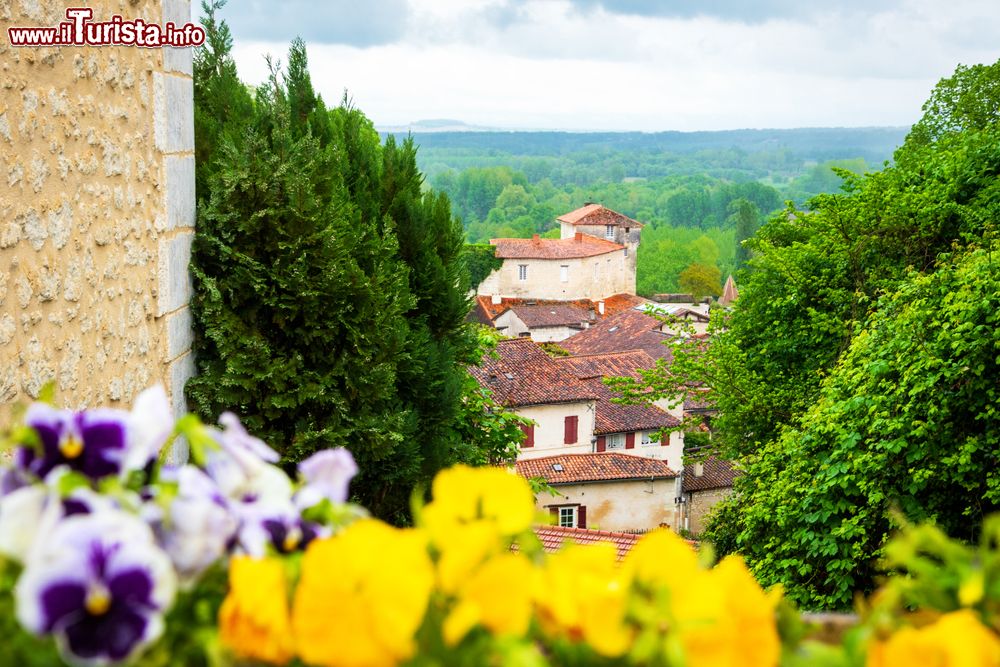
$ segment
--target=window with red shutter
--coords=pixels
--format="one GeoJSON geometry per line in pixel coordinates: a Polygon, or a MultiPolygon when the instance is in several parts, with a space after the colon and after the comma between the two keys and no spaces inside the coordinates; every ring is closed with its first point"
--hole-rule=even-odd
{"type": "Polygon", "coordinates": [[[521,428],[525,435],[525,439],[521,446],[525,448],[534,446],[534,425],[532,424],[530,425],[521,425],[521,428]]]}
{"type": "Polygon", "coordinates": [[[625,447],[627,449],[633,449],[635,446],[635,433],[631,432],[626,434],[626,438],[625,447]]]}
{"type": "Polygon", "coordinates": [[[662,436],[661,437],[661,446],[668,446],[670,443],[670,432],[668,431],[669,432],[664,432],[662,436]]]}
{"type": "Polygon", "coordinates": [[[587,528],[586,513],[586,507],[581,505],[577,507],[578,528],[587,528]]]}
{"type": "Polygon", "coordinates": [[[574,444],[578,442],[578,416],[566,416],[564,422],[564,444],[574,444]]]}
{"type": "Polygon", "coordinates": [[[596,452],[602,452],[606,451],[606,436],[598,436],[596,444],[596,452]]]}

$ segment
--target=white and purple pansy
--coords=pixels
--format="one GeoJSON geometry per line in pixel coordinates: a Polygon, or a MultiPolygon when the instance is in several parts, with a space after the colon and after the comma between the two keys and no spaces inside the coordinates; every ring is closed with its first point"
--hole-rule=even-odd
{"type": "Polygon", "coordinates": [[[265,519],[260,523],[269,537],[272,548],[278,553],[286,554],[304,550],[315,538],[328,536],[329,531],[319,524],[291,516],[284,516],[265,519]]]}
{"type": "Polygon", "coordinates": [[[145,467],[153,460],[172,431],[173,425],[165,392],[157,385],[141,393],[137,398],[132,413],[117,409],[103,408],[75,412],[55,408],[45,403],[33,403],[25,414],[25,423],[35,431],[40,441],[39,448],[21,447],[15,455],[15,467],[28,472],[41,479],[60,466],[65,466],[94,480],[145,467]]]}
{"type": "Polygon", "coordinates": [[[163,615],[174,601],[175,575],[168,556],[155,545],[151,529],[135,516],[116,510],[106,510],[94,513],[70,516],[59,523],[27,564],[16,586],[17,616],[23,627],[38,635],[53,635],[68,662],[83,665],[100,665],[125,661],[159,637],[163,630],[163,615]]]}
{"type": "MultiPolygon", "coordinates": [[[[222,495],[214,482],[201,470],[193,466],[186,465],[176,469],[164,469],[165,476],[173,479],[177,485],[177,493],[166,509],[150,516],[149,520],[159,541],[170,557],[182,582],[186,584],[193,583],[203,571],[226,556],[235,538],[238,522],[231,509],[230,504],[222,495]]],[[[155,507],[155,502],[146,507],[155,507]]]]}
{"type": "Polygon", "coordinates": [[[344,448],[336,448],[317,452],[298,464],[298,470],[306,484],[295,495],[295,505],[301,509],[311,507],[325,500],[335,503],[343,503],[347,501],[349,484],[358,471],[356,463],[350,452],[344,448]]]}

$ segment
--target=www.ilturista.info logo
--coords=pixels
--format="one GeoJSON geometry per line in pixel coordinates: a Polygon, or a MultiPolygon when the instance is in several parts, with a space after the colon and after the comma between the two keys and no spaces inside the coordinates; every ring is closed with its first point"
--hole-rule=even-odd
{"type": "Polygon", "coordinates": [[[162,26],[156,23],[148,23],[140,19],[128,20],[114,14],[109,21],[91,22],[93,12],[91,8],[67,8],[66,13],[67,20],[54,27],[8,27],[8,35],[11,46],[93,46],[110,45],[133,46],[149,48],[201,46],[205,40],[204,28],[189,22],[180,27],[169,21],[162,26]]]}

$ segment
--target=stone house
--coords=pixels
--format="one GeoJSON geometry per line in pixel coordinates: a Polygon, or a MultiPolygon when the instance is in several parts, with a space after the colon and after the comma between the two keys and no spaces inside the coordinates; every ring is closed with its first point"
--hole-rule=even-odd
{"type": "Polygon", "coordinates": [[[517,473],[526,478],[543,478],[559,495],[539,494],[536,500],[538,509],[551,515],[556,526],[572,528],[595,528],[607,531],[643,532],[661,527],[676,528],[679,516],[674,500],[680,495],[679,476],[665,461],[629,455],[617,452],[557,455],[518,461],[515,466],[517,473]]]}
{"type": "Polygon", "coordinates": [[[483,387],[488,388],[498,403],[515,411],[519,415],[531,420],[534,424],[525,428],[525,437],[518,458],[533,458],[559,452],[592,453],[596,440],[594,434],[598,394],[593,387],[581,381],[558,365],[545,351],[527,337],[500,341],[494,355],[486,355],[479,367],[471,367],[470,371],[483,387]]]}
{"type": "Polygon", "coordinates": [[[496,298],[523,298],[568,301],[582,299],[597,301],[619,294],[635,294],[636,280],[636,256],[642,224],[628,217],[596,204],[588,205],[559,217],[561,239],[543,239],[536,235],[530,239],[508,238],[493,239],[489,242],[495,246],[496,257],[503,260],[503,265],[484,279],[478,288],[478,293],[496,298]]]}
{"type": "Polygon", "coordinates": [[[537,342],[559,342],[612,315],[647,302],[643,298],[628,294],[617,294],[602,300],[579,299],[567,301],[530,298],[505,298],[493,295],[488,296],[478,295],[473,303],[473,308],[467,320],[495,328],[507,337],[529,336],[537,342]]]}
{"type": "Polygon", "coordinates": [[[709,455],[705,460],[690,463],[684,467],[682,484],[683,500],[682,526],[696,536],[704,530],[706,520],[714,506],[732,494],[733,481],[738,474],[732,462],[709,455]]]}

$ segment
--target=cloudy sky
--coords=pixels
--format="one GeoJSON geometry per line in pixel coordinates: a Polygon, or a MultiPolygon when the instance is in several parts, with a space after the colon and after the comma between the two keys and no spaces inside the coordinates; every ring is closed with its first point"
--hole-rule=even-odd
{"type": "Polygon", "coordinates": [[[266,76],[264,53],[283,58],[290,39],[299,34],[307,42],[314,85],[329,103],[338,101],[345,91],[378,126],[404,125],[417,120],[447,118],[490,127],[585,130],[694,130],[828,126],[909,125],[919,117],[921,104],[936,81],[952,72],[957,64],[991,63],[1000,58],[1000,2],[993,0],[551,0],[231,0],[221,13],[233,29],[236,59],[243,78],[256,84],[266,76]]]}

